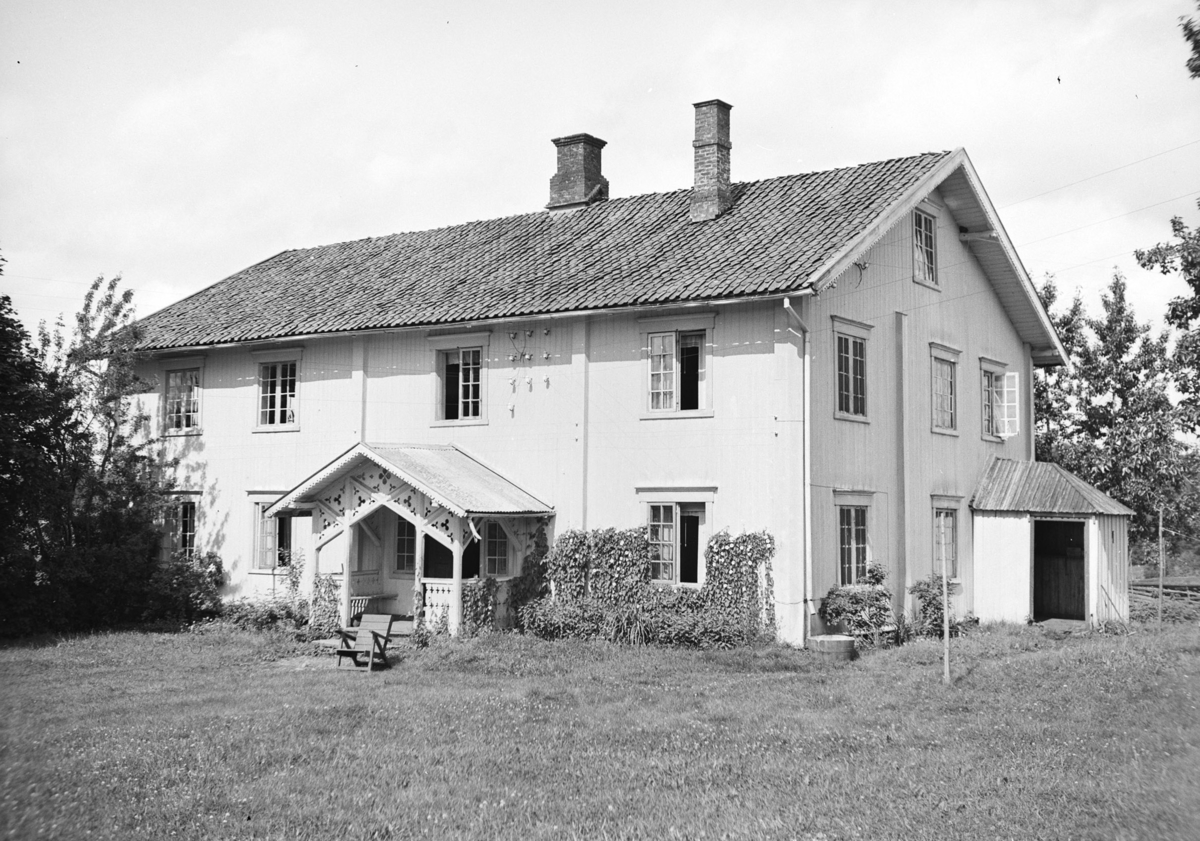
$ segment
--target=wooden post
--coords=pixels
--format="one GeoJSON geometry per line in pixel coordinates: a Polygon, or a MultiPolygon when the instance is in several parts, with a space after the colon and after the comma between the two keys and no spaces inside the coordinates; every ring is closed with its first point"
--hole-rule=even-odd
{"type": "Polygon", "coordinates": [[[357,555],[357,526],[352,524],[345,527],[346,548],[343,564],[343,577],[341,595],[341,625],[344,629],[350,625],[351,588],[352,572],[357,555]]]}
{"type": "Polygon", "coordinates": [[[1163,617],[1164,581],[1164,575],[1165,557],[1163,535],[1163,508],[1160,504],[1159,510],[1158,527],[1159,561],[1158,614],[1158,623],[1159,629],[1161,632],[1163,617]]]}
{"type": "MultiPolygon", "coordinates": [[[[946,686],[951,684],[949,629],[948,573],[946,553],[942,550],[942,570],[943,610],[943,658],[944,662],[943,677],[943,682],[946,686]]],[[[939,526],[943,532],[942,539],[944,535],[945,524],[943,520],[939,526]]],[[[941,545],[945,547],[944,538],[941,545]]]]}
{"type": "Polygon", "coordinates": [[[422,582],[424,575],[425,549],[424,550],[426,533],[423,527],[416,527],[416,538],[414,568],[414,579],[412,601],[413,626],[414,630],[421,626],[424,603],[424,586],[422,582]]]}
{"type": "Polygon", "coordinates": [[[463,545],[460,540],[453,540],[453,576],[450,595],[450,603],[448,613],[448,627],[451,637],[458,637],[462,617],[463,559],[463,545]]]}

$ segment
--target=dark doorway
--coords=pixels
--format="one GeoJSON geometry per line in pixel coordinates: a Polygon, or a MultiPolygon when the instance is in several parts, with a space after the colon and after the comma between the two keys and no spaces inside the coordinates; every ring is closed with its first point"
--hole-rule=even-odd
{"type": "MultiPolygon", "coordinates": [[[[426,534],[424,544],[425,551],[424,568],[424,576],[431,578],[453,578],[453,555],[450,549],[440,542],[426,534]]],[[[473,541],[464,548],[463,555],[463,579],[478,577],[479,572],[479,541],[473,541]]]]}
{"type": "Polygon", "coordinates": [[[1078,620],[1085,620],[1085,588],[1084,521],[1064,521],[1034,520],[1033,617],[1035,621],[1055,618],[1078,620]]]}

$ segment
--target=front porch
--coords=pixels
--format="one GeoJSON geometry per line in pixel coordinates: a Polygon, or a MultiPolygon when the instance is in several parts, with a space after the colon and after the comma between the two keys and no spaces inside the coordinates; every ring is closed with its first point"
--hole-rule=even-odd
{"type": "Polygon", "coordinates": [[[330,462],[275,503],[267,512],[268,516],[312,515],[314,558],[305,568],[305,591],[312,593],[316,575],[335,574],[339,584],[341,623],[346,626],[355,613],[374,612],[413,617],[414,623],[443,624],[456,636],[463,622],[463,581],[493,577],[498,583],[497,604],[505,603],[507,581],[521,573],[520,562],[531,549],[536,532],[554,513],[553,508],[452,445],[358,445],[330,462]]]}

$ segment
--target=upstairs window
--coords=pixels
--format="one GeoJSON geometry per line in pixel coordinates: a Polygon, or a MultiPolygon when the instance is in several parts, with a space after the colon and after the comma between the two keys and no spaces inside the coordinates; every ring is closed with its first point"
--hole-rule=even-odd
{"type": "Polygon", "coordinates": [[[866,415],[866,387],[865,354],[866,343],[864,339],[852,336],[837,334],[837,410],[839,414],[863,417],[866,415]]]}
{"type": "Polygon", "coordinates": [[[957,350],[940,344],[930,343],[931,361],[932,427],[934,432],[955,433],[957,429],[958,413],[957,365],[960,354],[957,350]]]}
{"type": "Polygon", "coordinates": [[[916,209],[913,213],[913,275],[915,281],[934,286],[938,285],[936,262],[936,220],[934,216],[916,209]]]}
{"type": "Polygon", "coordinates": [[[256,524],[255,569],[270,570],[279,567],[285,567],[290,565],[292,544],[291,524],[290,520],[266,516],[266,512],[272,503],[261,502],[254,505],[256,524]]]}
{"type": "Polygon", "coordinates": [[[1017,373],[985,368],[982,372],[982,394],[983,436],[993,438],[1005,438],[1015,436],[1019,431],[1019,378],[1017,373]]]}
{"type": "Polygon", "coordinates": [[[297,363],[293,361],[263,363],[259,367],[259,407],[258,426],[263,427],[273,427],[292,426],[297,423],[298,402],[297,397],[297,363]]]}
{"type": "Polygon", "coordinates": [[[441,380],[441,419],[446,421],[477,420],[482,417],[482,386],[483,352],[481,347],[466,347],[445,350],[439,353],[441,380]]]}
{"type": "Polygon", "coordinates": [[[693,411],[704,408],[706,399],[704,391],[706,377],[705,366],[705,354],[706,332],[701,330],[655,333],[649,334],[649,408],[650,412],[669,411],[693,411]]]}
{"type": "Polygon", "coordinates": [[[486,574],[490,576],[507,576],[509,572],[509,545],[507,535],[503,528],[497,523],[489,521],[486,525],[485,532],[485,564],[486,574]]]}
{"type": "Polygon", "coordinates": [[[166,380],[165,429],[167,434],[181,434],[198,430],[200,425],[200,368],[190,368],[167,371],[166,380]]]}

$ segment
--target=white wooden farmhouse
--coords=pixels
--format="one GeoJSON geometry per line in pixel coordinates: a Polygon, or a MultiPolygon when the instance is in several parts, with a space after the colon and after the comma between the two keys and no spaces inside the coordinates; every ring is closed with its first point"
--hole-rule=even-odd
{"type": "MultiPolygon", "coordinates": [[[[1102,574],[1055,561],[1036,574],[1037,557],[1061,554],[1059,536],[1040,547],[1031,526],[1018,546],[985,539],[971,500],[987,493],[992,460],[1033,461],[1033,368],[1064,364],[1064,350],[965,151],[941,152],[747,183],[730,182],[730,105],[714,100],[695,104],[695,186],[673,192],[612,199],[600,166],[603,141],[586,134],[559,138],[548,207],[525,215],[279,253],[141,321],[144,350],[160,391],[149,397],[160,429],[180,463],[177,544],[220,552],[231,574],[229,595],[251,595],[277,588],[280,552],[303,550],[308,569],[348,577],[347,594],[399,615],[411,612],[414,583],[457,624],[463,578],[515,576],[535,531],[652,525],[655,571],[664,584],[696,587],[705,581],[704,546],[715,530],[767,530],[776,538],[775,595],[780,639],[797,644],[820,628],[815,609],[830,586],[858,579],[872,559],[886,564],[901,605],[905,587],[945,563],[957,581],[956,610],[1018,621],[1034,613],[1038,580],[1102,574]]],[[[1087,521],[1099,497],[1077,512],[1022,512],[1030,524],[1041,515],[1087,521]]],[[[1078,611],[1103,620],[1109,608],[1091,597],[1078,611]]],[[[1110,506],[1102,510],[1124,529],[1128,518],[1110,506]]]]}

